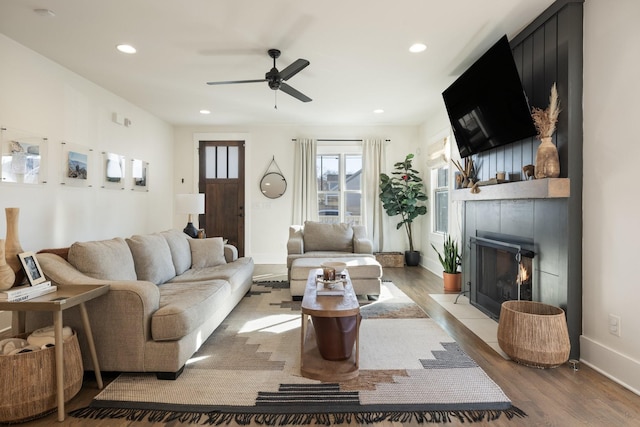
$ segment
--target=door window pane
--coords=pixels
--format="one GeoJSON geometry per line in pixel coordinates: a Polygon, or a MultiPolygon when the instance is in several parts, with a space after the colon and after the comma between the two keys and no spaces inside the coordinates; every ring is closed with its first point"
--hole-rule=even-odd
{"type": "Polygon", "coordinates": [[[227,171],[227,146],[218,146],[216,152],[217,161],[216,162],[216,173],[215,178],[228,178],[227,171]]]}
{"type": "Polygon", "coordinates": [[[235,146],[230,146],[228,149],[228,178],[237,179],[239,175],[239,147],[235,146]]]}

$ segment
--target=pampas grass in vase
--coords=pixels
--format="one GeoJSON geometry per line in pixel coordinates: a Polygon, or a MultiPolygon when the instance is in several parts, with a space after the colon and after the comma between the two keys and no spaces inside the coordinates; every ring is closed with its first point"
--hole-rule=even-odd
{"type": "Polygon", "coordinates": [[[534,107],[532,110],[532,117],[536,128],[538,132],[538,137],[541,142],[536,154],[535,175],[535,179],[550,178],[557,178],[560,174],[560,166],[558,152],[556,147],[552,141],[552,136],[555,131],[559,113],[560,113],[559,100],[555,82],[552,87],[549,102],[549,106],[544,110],[534,107]]]}

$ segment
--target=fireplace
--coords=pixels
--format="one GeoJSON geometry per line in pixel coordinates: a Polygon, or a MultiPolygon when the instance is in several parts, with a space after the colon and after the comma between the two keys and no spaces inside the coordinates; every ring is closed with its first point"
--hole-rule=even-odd
{"type": "Polygon", "coordinates": [[[501,306],[504,301],[515,300],[533,300],[533,261],[534,257],[533,242],[523,238],[493,233],[479,233],[479,236],[470,238],[471,248],[471,274],[472,282],[470,299],[472,304],[495,319],[499,318],[501,306]]]}

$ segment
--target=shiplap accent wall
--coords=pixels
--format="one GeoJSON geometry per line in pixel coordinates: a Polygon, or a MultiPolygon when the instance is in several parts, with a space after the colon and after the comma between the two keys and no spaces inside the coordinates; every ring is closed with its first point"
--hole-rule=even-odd
{"type": "MultiPolygon", "coordinates": [[[[465,241],[485,231],[517,235],[533,239],[542,252],[537,260],[538,300],[563,307],[566,311],[571,343],[571,357],[579,358],[579,339],[582,332],[582,165],[583,145],[582,122],[583,0],[558,0],[515,37],[510,42],[525,92],[532,107],[547,108],[551,85],[556,82],[562,109],[553,139],[558,148],[561,168],[560,177],[570,178],[570,198],[551,200],[465,202],[465,241]]],[[[535,136],[473,156],[480,180],[494,178],[497,171],[504,171],[517,177],[524,165],[535,164],[535,157],[539,142],[535,136]]],[[[473,280],[470,273],[464,277],[465,282],[473,280]]],[[[462,270],[470,271],[470,264],[462,270]]]]}

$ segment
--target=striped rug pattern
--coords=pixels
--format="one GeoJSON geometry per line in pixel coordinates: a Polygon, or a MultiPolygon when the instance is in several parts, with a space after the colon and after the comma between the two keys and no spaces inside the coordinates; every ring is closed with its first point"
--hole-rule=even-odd
{"type": "Polygon", "coordinates": [[[181,376],[176,381],[160,381],[152,374],[122,374],[102,391],[88,407],[72,412],[72,416],[82,418],[141,420],[166,423],[177,421],[201,425],[240,424],[288,425],[370,423],[389,421],[421,423],[445,423],[455,419],[466,422],[489,421],[502,417],[509,419],[525,416],[473,360],[460,349],[453,339],[392,283],[384,282],[379,301],[363,301],[361,307],[363,318],[360,330],[360,376],[349,381],[325,383],[300,376],[300,304],[292,300],[288,288],[281,283],[254,284],[251,291],[190,360],[181,376]]]}

